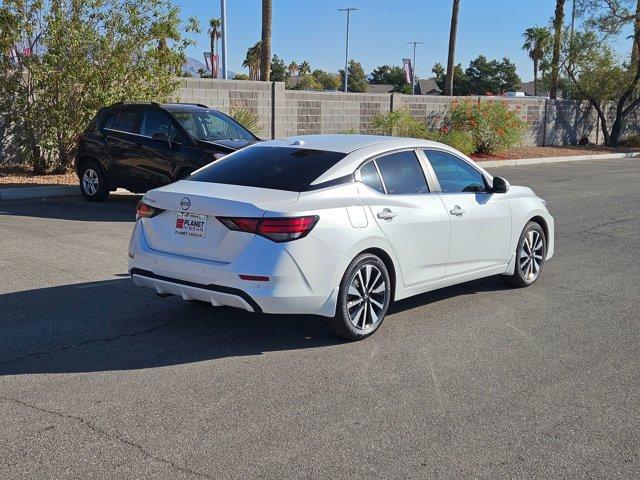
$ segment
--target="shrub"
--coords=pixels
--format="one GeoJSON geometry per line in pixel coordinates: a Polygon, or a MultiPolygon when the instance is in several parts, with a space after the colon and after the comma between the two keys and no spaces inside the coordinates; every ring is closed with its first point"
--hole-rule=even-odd
{"type": "Polygon", "coordinates": [[[372,120],[371,125],[373,132],[380,135],[384,135],[415,138],[432,139],[434,136],[434,132],[429,131],[425,123],[419,121],[411,116],[408,109],[405,108],[374,116],[372,120]]]}
{"type": "Polygon", "coordinates": [[[446,131],[444,129],[436,140],[454,148],[466,155],[469,155],[475,152],[476,146],[472,135],[468,132],[452,130],[446,131]]]}
{"type": "Polygon", "coordinates": [[[640,134],[631,134],[620,141],[620,145],[625,147],[636,148],[640,148],[640,134]]]}
{"type": "Polygon", "coordinates": [[[262,129],[262,125],[258,114],[252,111],[245,108],[232,108],[230,111],[230,116],[237,122],[246,128],[250,131],[255,134],[262,129]]]}
{"type": "Polygon", "coordinates": [[[526,128],[526,123],[519,118],[516,111],[509,109],[506,101],[474,101],[466,100],[461,102],[453,101],[445,119],[445,127],[451,130],[468,132],[471,136],[475,145],[475,153],[494,153],[518,144],[521,140],[526,128]]]}

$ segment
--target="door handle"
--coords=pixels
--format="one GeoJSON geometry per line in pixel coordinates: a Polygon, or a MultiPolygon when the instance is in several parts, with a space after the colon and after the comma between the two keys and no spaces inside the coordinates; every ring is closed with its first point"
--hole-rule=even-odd
{"type": "Polygon", "coordinates": [[[380,219],[389,220],[393,219],[397,214],[392,212],[389,208],[384,208],[382,211],[377,213],[377,217],[380,219]]]}
{"type": "Polygon", "coordinates": [[[460,206],[456,205],[455,205],[453,209],[450,210],[450,213],[455,216],[460,216],[464,214],[466,212],[460,206]]]}

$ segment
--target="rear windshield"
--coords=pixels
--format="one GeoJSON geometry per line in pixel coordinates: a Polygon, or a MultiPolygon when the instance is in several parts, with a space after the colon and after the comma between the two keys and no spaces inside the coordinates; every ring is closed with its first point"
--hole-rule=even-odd
{"type": "Polygon", "coordinates": [[[256,146],[241,150],[229,157],[215,162],[189,177],[188,180],[195,181],[238,185],[299,192],[311,189],[312,182],[347,155],[343,153],[285,147],[276,147],[256,146]]]}

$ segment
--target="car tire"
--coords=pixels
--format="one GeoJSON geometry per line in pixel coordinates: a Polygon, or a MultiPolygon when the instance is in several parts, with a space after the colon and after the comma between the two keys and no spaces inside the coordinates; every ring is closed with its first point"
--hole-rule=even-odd
{"type": "Polygon", "coordinates": [[[186,168],[181,170],[176,174],[176,179],[175,181],[183,180],[185,179],[192,174],[195,170],[195,169],[186,168]]]}
{"type": "Polygon", "coordinates": [[[81,166],[79,173],[80,190],[84,198],[89,201],[96,202],[104,201],[109,196],[110,188],[105,174],[100,166],[93,162],[87,162],[81,166]]]}
{"type": "Polygon", "coordinates": [[[361,340],[373,334],[380,326],[384,320],[390,303],[392,288],[390,277],[384,262],[377,256],[369,253],[365,253],[357,256],[348,266],[340,284],[335,316],[326,320],[328,326],[332,333],[348,340],[361,340]]]}
{"type": "Polygon", "coordinates": [[[520,236],[517,246],[514,273],[510,275],[502,275],[503,280],[509,285],[520,288],[532,285],[539,277],[542,271],[547,251],[547,245],[545,233],[542,227],[536,222],[530,221],[525,226],[520,236]]]}

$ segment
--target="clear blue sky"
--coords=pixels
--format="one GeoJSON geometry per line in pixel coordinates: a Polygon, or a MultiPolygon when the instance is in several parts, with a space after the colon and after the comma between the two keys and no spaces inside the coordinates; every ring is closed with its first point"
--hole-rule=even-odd
{"type": "MultiPolygon", "coordinates": [[[[367,73],[381,64],[400,65],[403,57],[410,57],[410,46],[404,43],[415,40],[426,43],[418,46],[416,58],[417,74],[423,78],[431,76],[431,68],[437,62],[446,64],[452,0],[273,0],[272,52],[287,62],[308,60],[313,68],[336,71],[344,65],[345,14],[336,9],[349,6],[359,8],[351,15],[350,57],[361,62],[367,73]]],[[[516,63],[518,72],[524,82],[532,79],[532,64],[522,46],[522,33],[528,26],[548,24],[554,12],[555,0],[461,0],[459,19],[456,61],[466,67],[471,59],[482,53],[489,58],[507,57],[516,63]]],[[[248,47],[260,39],[261,29],[261,0],[227,0],[229,69],[236,72],[245,71],[241,66],[248,47]]],[[[173,0],[181,6],[183,18],[194,16],[199,18],[203,32],[197,36],[197,46],[189,48],[188,55],[203,62],[203,52],[209,49],[206,31],[209,17],[220,17],[220,0],[173,0]]],[[[569,21],[571,1],[567,1],[565,18],[569,21]]]]}

